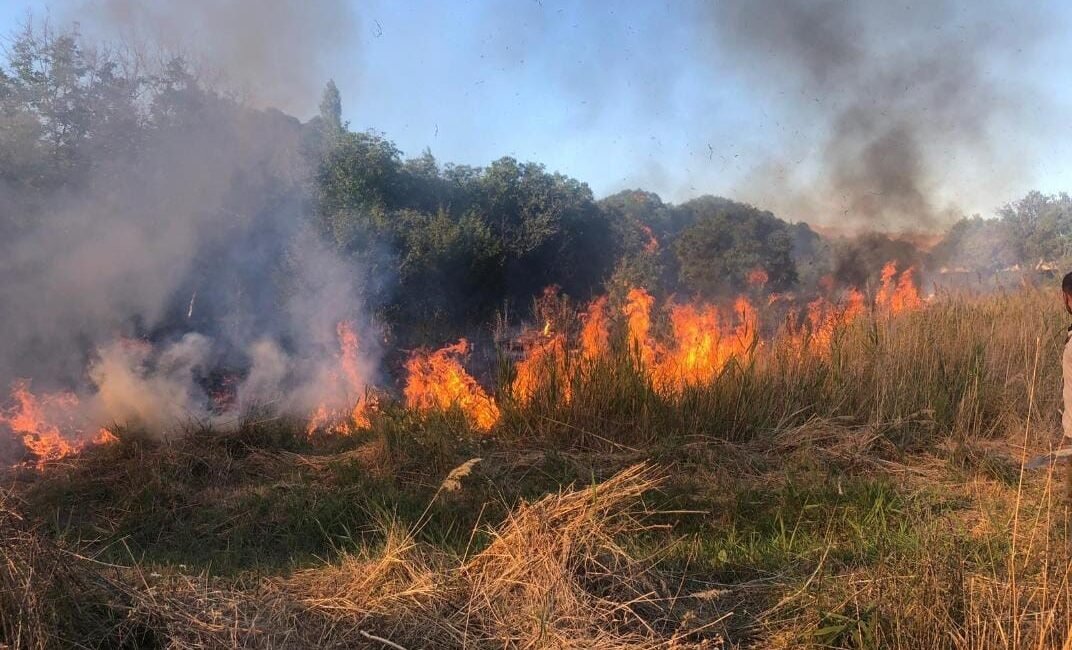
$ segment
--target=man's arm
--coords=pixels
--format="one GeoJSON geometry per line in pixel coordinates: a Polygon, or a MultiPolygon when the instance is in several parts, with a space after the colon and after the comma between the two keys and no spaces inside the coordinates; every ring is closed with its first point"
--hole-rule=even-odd
{"type": "Polygon", "coordinates": [[[1063,399],[1062,427],[1064,440],[1062,445],[1068,445],[1072,444],[1072,337],[1066,341],[1062,355],[1063,399]]]}

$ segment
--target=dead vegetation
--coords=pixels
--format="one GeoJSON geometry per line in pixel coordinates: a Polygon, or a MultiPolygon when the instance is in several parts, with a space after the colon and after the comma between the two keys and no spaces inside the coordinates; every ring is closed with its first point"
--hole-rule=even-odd
{"type": "MultiPolygon", "coordinates": [[[[298,571],[285,578],[266,578],[250,584],[176,572],[163,575],[138,566],[107,565],[60,549],[27,529],[4,544],[2,608],[5,637],[14,648],[42,648],[64,643],[186,648],[219,647],[421,647],[534,647],[609,648],[704,647],[712,641],[711,622],[696,630],[699,617],[680,606],[689,597],[673,592],[650,561],[636,558],[620,544],[622,539],[646,530],[639,498],[658,484],[658,473],[648,465],[629,467],[600,485],[557,493],[521,507],[491,532],[492,542],[472,555],[453,556],[416,541],[411,531],[388,524],[382,546],[374,551],[344,554],[323,566],[298,571]],[[96,616],[98,625],[79,629],[96,616]]],[[[18,513],[5,507],[4,516],[18,522],[18,513]]]]}
{"type": "Polygon", "coordinates": [[[120,430],[118,443],[5,476],[0,541],[0,641],[12,647],[337,648],[637,648],[708,647],[924,648],[1063,647],[1071,625],[1069,577],[1071,520],[1053,472],[1021,473],[1021,460],[1052,445],[1056,424],[1060,320],[1038,294],[940,302],[897,321],[873,319],[844,334],[826,357],[804,360],[766,349],[752,365],[734,365],[710,386],[666,398],[646,389],[627,366],[603,368],[575,388],[569,405],[538,398],[524,408],[505,402],[502,426],[476,435],[455,412],[418,414],[389,403],[368,430],[349,436],[307,440],[299,423],[263,418],[229,433],[194,428],[187,436],[160,441],[120,430]]]}

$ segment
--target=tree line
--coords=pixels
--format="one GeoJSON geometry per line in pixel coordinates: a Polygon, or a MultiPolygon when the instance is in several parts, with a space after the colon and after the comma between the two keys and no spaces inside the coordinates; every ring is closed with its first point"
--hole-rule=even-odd
{"type": "MultiPolygon", "coordinates": [[[[353,130],[342,118],[342,99],[333,83],[326,84],[318,115],[305,123],[277,111],[252,109],[204,83],[181,57],[150,67],[117,52],[84,44],[77,33],[27,29],[11,37],[0,73],[0,237],[16,242],[60,196],[76,197],[86,184],[106,182],[109,169],[122,170],[117,161],[137,161],[147,148],[162,146],[160,135],[221,113],[250,116],[268,133],[286,132],[288,142],[297,142],[304,168],[285,182],[250,185],[259,193],[272,186],[297,195],[273,197],[273,202],[299,201],[302,217],[334,248],[370,279],[368,298],[381,319],[414,340],[461,335],[506,309],[523,313],[544,288],[553,285],[577,299],[628,286],[713,299],[763,286],[763,291],[811,291],[834,282],[856,286],[871,280],[885,261],[987,270],[1068,257],[1072,250],[1072,201],[1067,195],[1047,196],[1035,191],[1001,209],[995,219],[967,218],[955,223],[936,245],[924,248],[904,238],[873,234],[848,239],[825,236],[803,223],[793,223],[760,208],[721,197],[703,196],[678,204],[667,203],[654,193],[632,189],[597,199],[586,182],[506,156],[481,167],[440,163],[428,150],[410,159],[381,133],[353,130]]],[[[272,281],[261,274],[244,282],[272,281]]]]}

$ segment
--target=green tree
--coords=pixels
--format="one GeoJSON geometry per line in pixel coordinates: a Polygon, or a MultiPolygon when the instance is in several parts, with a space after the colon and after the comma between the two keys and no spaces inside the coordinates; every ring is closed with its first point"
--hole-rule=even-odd
{"type": "Polygon", "coordinates": [[[999,210],[999,217],[1007,228],[1017,256],[1021,262],[1033,264],[1041,260],[1046,261],[1061,259],[1072,255],[1072,199],[1067,194],[1047,195],[1033,190],[1020,200],[1008,204],[999,210]]]}
{"type": "Polygon", "coordinates": [[[388,211],[397,204],[400,191],[399,181],[401,164],[400,153],[393,143],[374,133],[355,133],[344,131],[325,154],[318,167],[316,178],[319,216],[325,231],[341,248],[353,250],[365,248],[375,239],[393,232],[388,211]]]}
{"type": "Polygon", "coordinates": [[[984,219],[976,215],[971,218],[963,218],[955,223],[931,252],[935,265],[977,271],[994,271],[1008,267],[1021,261],[1010,228],[1010,224],[1000,219],[984,219]]]}
{"type": "Polygon", "coordinates": [[[751,206],[716,197],[702,197],[682,205],[680,209],[691,217],[692,224],[684,229],[676,243],[676,252],[680,267],[680,281],[687,289],[700,295],[711,297],[743,291],[748,285],[748,274],[755,269],[763,269],[768,275],[768,287],[775,291],[785,291],[797,282],[797,274],[792,257],[793,243],[788,224],[768,212],[759,210],[751,206]]]}
{"type": "Polygon", "coordinates": [[[324,89],[319,107],[319,113],[325,133],[331,138],[337,137],[344,131],[344,125],[342,121],[342,107],[341,96],[334,80],[329,80],[324,89]]]}

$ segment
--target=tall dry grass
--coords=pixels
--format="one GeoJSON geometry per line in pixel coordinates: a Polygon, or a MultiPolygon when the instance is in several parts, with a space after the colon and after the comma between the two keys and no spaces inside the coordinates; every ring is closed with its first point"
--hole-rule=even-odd
{"type": "Polygon", "coordinates": [[[499,396],[505,407],[499,435],[530,440],[551,440],[560,445],[635,446],[704,436],[742,442],[819,419],[838,419],[880,428],[893,442],[905,448],[922,448],[949,437],[971,440],[1000,438],[1019,428],[1030,410],[1042,433],[1051,431],[1059,409],[1060,353],[1066,327],[1058,298],[1043,290],[1025,289],[1008,293],[940,296],[920,311],[895,315],[872,313],[835,332],[829,351],[803,355],[776,322],[768,325],[769,335],[751,354],[732,360],[712,383],[670,393],[654,385],[619,331],[609,354],[594,365],[572,362],[564,373],[552,367],[544,389],[523,406],[510,403],[508,371],[501,373],[499,396]],[[1027,399],[1032,379],[1039,388],[1030,407],[1027,399]]]}
{"type": "MultiPolygon", "coordinates": [[[[654,387],[622,341],[595,366],[572,365],[542,392],[522,407],[509,396],[510,363],[502,363],[497,397],[505,415],[491,434],[471,431],[458,413],[417,414],[387,402],[358,446],[312,456],[263,450],[210,461],[198,459],[196,446],[141,452],[129,461],[141,466],[167,457],[169,500],[192,504],[180,491],[183,468],[218,468],[233,488],[292,463],[326,474],[341,461],[380,477],[395,467],[406,482],[443,476],[476,446],[500,459],[525,456],[534,447],[563,458],[587,454],[603,467],[651,456],[673,465],[666,470],[634,466],[606,481],[525,501],[499,522],[478,524],[464,553],[429,543],[423,514],[415,525],[385,523],[375,544],[358,545],[287,575],[249,575],[228,579],[135,561],[102,563],[80,547],[45,530],[41,515],[12,494],[0,509],[6,534],[0,542],[0,642],[23,649],[79,644],[92,647],[416,647],[619,648],[721,647],[954,648],[1070,648],[1072,535],[1061,467],[1026,473],[1022,460],[1057,443],[1061,352],[1066,318],[1050,292],[1026,289],[984,296],[942,296],[920,311],[892,317],[874,314],[838,331],[828,352],[803,356],[778,335],[728,366],[714,382],[672,394],[654,387]],[[787,521],[772,544],[746,539],[751,554],[779,555],[761,578],[703,556],[705,537],[719,537],[735,489],[759,499],[799,479],[819,481],[831,501],[805,504],[832,513],[806,531],[801,521],[787,521]],[[855,519],[843,504],[841,479],[881,479],[914,507],[884,505],[855,519]],[[652,515],[644,505],[659,476],[664,486],[710,484],[713,497],[695,494],[703,509],[652,515]],[[667,564],[683,541],[682,524],[692,526],[689,561],[667,564]],[[811,548],[798,549],[806,533],[811,548]]],[[[70,499],[77,499],[79,465],[103,456],[57,473],[70,499]]],[[[131,498],[121,508],[136,513],[141,503],[131,498]]],[[[459,479],[464,493],[479,476],[459,479]]],[[[107,462],[127,463],[119,452],[107,462]]]]}

